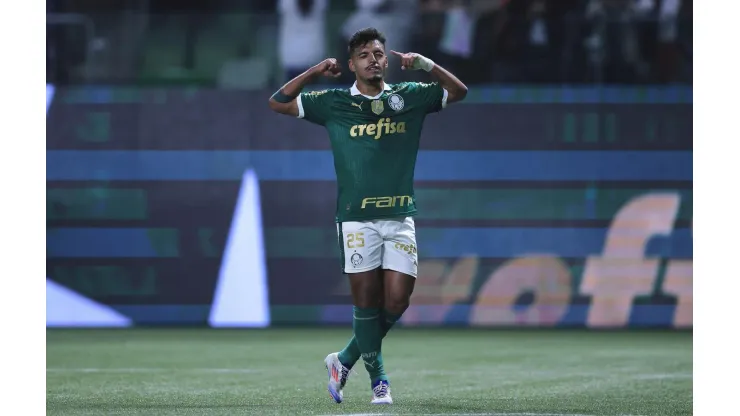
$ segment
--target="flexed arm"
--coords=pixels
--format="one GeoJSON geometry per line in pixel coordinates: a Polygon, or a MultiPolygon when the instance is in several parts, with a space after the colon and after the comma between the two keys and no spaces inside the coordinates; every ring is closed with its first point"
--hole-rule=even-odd
{"type": "Polygon", "coordinates": [[[272,110],[281,114],[290,115],[295,117],[299,116],[299,107],[296,99],[306,85],[307,85],[320,75],[332,78],[336,78],[341,75],[341,69],[335,58],[329,58],[310,68],[287,83],[271,96],[269,100],[269,105],[272,110]]]}
{"type": "Polygon", "coordinates": [[[421,69],[431,73],[439,82],[442,87],[448,92],[447,103],[452,103],[463,100],[467,94],[467,86],[459,79],[454,75],[434,62],[430,59],[416,53],[401,53],[391,50],[391,53],[401,58],[402,69],[418,70],[421,69]]]}

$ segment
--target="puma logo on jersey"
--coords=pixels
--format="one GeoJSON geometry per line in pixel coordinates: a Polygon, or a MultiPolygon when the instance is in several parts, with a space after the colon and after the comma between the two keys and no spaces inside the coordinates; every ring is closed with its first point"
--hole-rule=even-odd
{"type": "Polygon", "coordinates": [[[363,102],[357,103],[352,102],[351,105],[357,107],[362,111],[362,106],[363,102]]]}
{"type": "Polygon", "coordinates": [[[369,136],[374,137],[375,140],[379,140],[383,135],[406,133],[406,122],[391,122],[391,118],[382,118],[377,121],[379,122],[373,124],[355,125],[351,127],[350,134],[352,137],[365,136],[369,136]]]}

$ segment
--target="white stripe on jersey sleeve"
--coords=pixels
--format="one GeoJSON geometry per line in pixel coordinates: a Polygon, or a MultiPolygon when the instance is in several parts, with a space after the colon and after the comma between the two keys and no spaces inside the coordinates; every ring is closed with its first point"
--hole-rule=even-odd
{"type": "MultiPolygon", "coordinates": [[[[299,111],[297,118],[301,119],[305,117],[304,107],[303,106],[302,101],[301,94],[299,93],[296,99],[297,106],[298,108],[298,113],[299,111]]],[[[446,93],[445,95],[445,102],[446,100],[446,93]]]]}
{"type": "Polygon", "coordinates": [[[443,88],[442,109],[446,108],[447,104],[448,96],[448,92],[447,90],[443,88]]]}

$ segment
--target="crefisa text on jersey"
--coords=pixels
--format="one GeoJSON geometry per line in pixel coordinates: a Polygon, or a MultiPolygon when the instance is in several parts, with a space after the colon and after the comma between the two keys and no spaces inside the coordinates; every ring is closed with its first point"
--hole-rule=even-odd
{"type": "Polygon", "coordinates": [[[406,122],[391,122],[391,118],[380,118],[376,124],[365,124],[352,126],[350,130],[350,135],[353,137],[368,136],[374,136],[374,140],[379,140],[383,135],[398,134],[406,133],[406,122]]]}

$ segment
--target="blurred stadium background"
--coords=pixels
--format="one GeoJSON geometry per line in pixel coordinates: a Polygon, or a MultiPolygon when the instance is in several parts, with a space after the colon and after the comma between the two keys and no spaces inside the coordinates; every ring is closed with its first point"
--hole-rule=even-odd
{"type": "MultiPolygon", "coordinates": [[[[383,344],[397,405],[382,412],[395,414],[610,415],[692,414],[692,1],[683,0],[374,0],[47,0],[47,411],[51,414],[374,414],[363,368],[348,382],[345,404],[334,405],[324,390],[323,356],[342,347],[351,334],[351,298],[339,267],[333,219],[336,191],[329,143],[322,128],[270,113],[266,99],[284,82],[327,56],[347,60],[344,43],[354,30],[373,25],[388,35],[388,48],[425,54],[452,71],[471,87],[467,100],[427,119],[416,174],[420,273],[410,309],[383,344]]],[[[401,72],[391,61],[390,81],[427,81],[426,74],[401,72]]],[[[313,88],[350,84],[351,76],[313,88]]]]}

